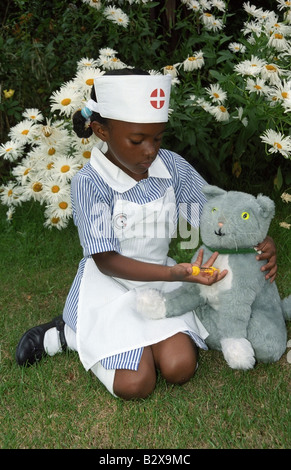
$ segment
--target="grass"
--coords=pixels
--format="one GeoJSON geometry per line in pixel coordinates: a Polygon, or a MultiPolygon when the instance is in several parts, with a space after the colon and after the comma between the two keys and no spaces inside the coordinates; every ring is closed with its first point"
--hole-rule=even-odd
{"type": "MultiPolygon", "coordinates": [[[[15,362],[15,348],[23,332],[40,322],[45,322],[61,312],[81,255],[77,233],[72,224],[62,232],[44,230],[42,226],[42,212],[37,206],[24,205],[17,214],[11,226],[7,225],[5,219],[5,208],[0,208],[1,237],[0,242],[1,259],[0,264],[1,293],[0,344],[1,349],[0,372],[1,376],[0,387],[1,410],[0,419],[0,448],[5,449],[257,449],[288,449],[290,445],[290,367],[285,354],[277,363],[268,365],[258,364],[253,370],[246,372],[233,370],[228,367],[219,352],[209,351],[200,353],[199,368],[194,378],[183,386],[170,386],[159,376],[155,392],[145,400],[129,402],[113,398],[96,378],[84,370],[76,353],[64,353],[51,358],[46,358],[38,365],[26,369],[18,367],[15,362]]],[[[289,206],[278,201],[278,214],[271,227],[271,234],[277,243],[279,272],[277,282],[282,297],[290,294],[291,264],[291,232],[278,227],[278,221],[288,216],[289,206]]],[[[172,254],[178,258],[182,254],[176,244],[172,246],[172,254]]],[[[287,328],[291,339],[290,323],[287,328]]]]}

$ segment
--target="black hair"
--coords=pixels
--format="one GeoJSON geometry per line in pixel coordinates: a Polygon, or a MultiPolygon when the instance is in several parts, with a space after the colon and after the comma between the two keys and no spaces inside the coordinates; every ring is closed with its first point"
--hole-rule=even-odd
{"type": "MultiPolygon", "coordinates": [[[[89,138],[93,132],[90,125],[88,125],[87,119],[83,117],[80,109],[73,114],[72,118],[73,124],[73,128],[78,137],[83,138],[89,138]]],[[[140,69],[134,68],[125,68],[121,69],[118,69],[106,72],[105,75],[149,75],[149,73],[140,69]]],[[[93,111],[90,117],[90,123],[96,121],[102,124],[107,124],[107,119],[102,117],[99,113],[93,111]]],[[[93,100],[97,102],[94,85],[93,84],[90,97],[93,100]]]]}

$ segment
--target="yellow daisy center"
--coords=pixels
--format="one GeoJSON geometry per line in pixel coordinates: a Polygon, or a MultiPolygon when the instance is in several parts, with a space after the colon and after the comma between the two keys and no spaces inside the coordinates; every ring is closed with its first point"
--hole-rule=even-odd
{"type": "Polygon", "coordinates": [[[54,193],[58,193],[60,189],[61,188],[57,185],[53,185],[55,186],[52,186],[51,191],[54,193]]]}
{"type": "Polygon", "coordinates": [[[196,59],[196,57],[189,57],[188,60],[191,61],[195,61],[196,59]]]}
{"type": "Polygon", "coordinates": [[[60,208],[64,210],[67,209],[68,205],[68,203],[66,202],[60,202],[59,205],[60,208]]]}
{"type": "Polygon", "coordinates": [[[56,152],[55,148],[51,147],[48,151],[48,155],[54,155],[56,152]]]}
{"type": "Polygon", "coordinates": [[[8,194],[8,197],[11,197],[13,193],[12,189],[10,189],[7,194],[8,194]]]}
{"type": "Polygon", "coordinates": [[[53,224],[57,224],[60,220],[60,218],[58,217],[52,217],[51,220],[52,225],[53,224]]]}
{"type": "Polygon", "coordinates": [[[29,132],[30,131],[26,129],[22,131],[21,134],[23,135],[27,135],[29,132]]]}
{"type": "Polygon", "coordinates": [[[276,142],[274,142],[274,147],[277,147],[278,149],[282,149],[282,145],[280,143],[276,142]]]}
{"type": "Polygon", "coordinates": [[[93,85],[94,81],[95,80],[91,78],[86,80],[86,85],[91,86],[93,85]]]}
{"type": "Polygon", "coordinates": [[[66,98],[62,100],[61,103],[63,106],[67,106],[71,103],[71,99],[70,98],[66,98]]]}
{"type": "Polygon", "coordinates": [[[220,106],[219,108],[221,111],[222,112],[226,112],[227,111],[225,107],[224,106],[220,106]]]}
{"type": "Polygon", "coordinates": [[[268,71],[277,71],[277,68],[275,66],[271,65],[267,65],[265,66],[268,71]]]}
{"type": "Polygon", "coordinates": [[[23,175],[26,176],[29,172],[31,169],[32,168],[28,168],[24,171],[23,175]]]}
{"type": "Polygon", "coordinates": [[[262,89],[263,88],[259,85],[257,84],[253,87],[258,90],[262,89]]]}
{"type": "Polygon", "coordinates": [[[68,165],[63,165],[60,170],[62,173],[65,173],[69,171],[70,170],[70,166],[68,165]]]}
{"type": "Polygon", "coordinates": [[[219,94],[215,92],[214,91],[213,95],[215,98],[219,98],[219,94]]]}
{"type": "Polygon", "coordinates": [[[275,33],[274,37],[277,39],[283,39],[283,35],[278,33],[275,33]]]}
{"type": "Polygon", "coordinates": [[[43,186],[42,185],[40,182],[36,182],[38,183],[34,183],[32,187],[32,188],[34,192],[38,192],[42,191],[43,186]]]}
{"type": "Polygon", "coordinates": [[[284,99],[287,99],[288,97],[288,93],[286,92],[282,92],[281,95],[284,99]]]}
{"type": "Polygon", "coordinates": [[[54,167],[54,163],[52,162],[51,162],[47,164],[47,169],[50,170],[54,167]]]}
{"type": "Polygon", "coordinates": [[[91,152],[90,151],[87,151],[83,152],[83,157],[87,159],[90,159],[91,155],[91,152]]]}

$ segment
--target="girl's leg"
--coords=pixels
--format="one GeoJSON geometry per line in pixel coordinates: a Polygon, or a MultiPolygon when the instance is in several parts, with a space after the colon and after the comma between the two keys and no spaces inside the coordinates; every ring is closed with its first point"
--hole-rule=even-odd
{"type": "Polygon", "coordinates": [[[144,398],[152,393],[156,384],[156,370],[151,347],[144,347],[143,353],[137,371],[122,369],[116,369],[113,386],[114,394],[123,399],[144,398]]]}
{"type": "Polygon", "coordinates": [[[177,334],[151,346],[156,366],[161,372],[161,374],[169,383],[178,384],[183,384],[192,378],[196,370],[198,358],[198,351],[196,346],[188,334],[178,333],[177,334]]]}

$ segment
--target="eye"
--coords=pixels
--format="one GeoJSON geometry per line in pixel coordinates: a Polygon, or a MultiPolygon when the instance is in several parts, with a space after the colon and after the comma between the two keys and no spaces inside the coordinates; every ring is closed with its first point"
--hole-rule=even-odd
{"type": "Polygon", "coordinates": [[[248,212],[242,212],[241,217],[241,218],[245,220],[249,219],[250,216],[248,212]]]}
{"type": "Polygon", "coordinates": [[[214,209],[213,207],[211,212],[214,213],[217,211],[217,208],[214,207],[214,209]]]}

